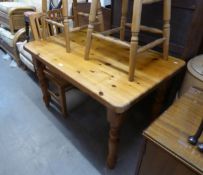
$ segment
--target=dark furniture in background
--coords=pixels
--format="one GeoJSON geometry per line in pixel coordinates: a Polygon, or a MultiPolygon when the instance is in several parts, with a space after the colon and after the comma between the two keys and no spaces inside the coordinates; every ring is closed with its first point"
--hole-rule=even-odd
{"type": "MultiPolygon", "coordinates": [[[[170,51],[172,55],[180,57],[186,60],[196,55],[201,51],[203,42],[203,22],[202,18],[203,14],[203,0],[172,0],[172,9],[171,30],[170,51]]],[[[150,26],[161,27],[162,21],[162,2],[158,2],[160,3],[145,5],[143,11],[142,20],[142,24],[148,25],[150,26]]],[[[112,0],[112,26],[118,26],[120,22],[121,8],[121,0],[112,0]]],[[[155,37],[146,33],[141,33],[141,43],[145,43],[155,37]]],[[[132,14],[132,10],[133,0],[129,0],[129,4],[128,19],[130,21],[132,14]]]]}
{"type": "MultiPolygon", "coordinates": [[[[146,139],[146,143],[144,149],[144,153],[138,175],[203,175],[203,155],[199,152],[197,148],[191,147],[187,140],[187,137],[195,132],[200,123],[202,119],[203,92],[203,91],[193,88],[192,88],[187,92],[178,100],[153,123],[148,129],[144,131],[144,135],[146,139]],[[184,109],[190,109],[189,111],[184,109]]],[[[199,139],[199,141],[203,141],[203,134],[199,139]]],[[[137,175],[137,171],[135,174],[137,175]]]]}
{"type": "MultiPolygon", "coordinates": [[[[102,11],[104,19],[104,26],[105,30],[108,29],[112,28],[111,27],[111,9],[109,8],[102,8],[102,11]]],[[[90,3],[82,2],[80,3],[78,3],[78,11],[85,12],[85,13],[89,13],[90,9],[90,5],[91,5],[90,3]]],[[[83,25],[88,23],[88,18],[83,16],[79,16],[79,22],[82,26],[83,25]]],[[[98,29],[97,26],[96,29],[98,29]]]]}

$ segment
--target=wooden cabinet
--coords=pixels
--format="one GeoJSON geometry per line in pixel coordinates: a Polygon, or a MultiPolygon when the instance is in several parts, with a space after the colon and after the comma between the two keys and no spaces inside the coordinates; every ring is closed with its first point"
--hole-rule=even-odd
{"type": "MultiPolygon", "coordinates": [[[[146,147],[144,155],[140,166],[139,175],[199,175],[203,175],[203,154],[198,151],[196,147],[189,144],[187,140],[189,136],[194,134],[199,126],[203,117],[203,92],[196,89],[190,89],[190,91],[178,100],[158,119],[143,133],[146,139],[146,147]]],[[[199,140],[203,143],[203,134],[199,140]]]]}
{"type": "Polygon", "coordinates": [[[140,170],[139,175],[181,175],[196,175],[199,174],[195,172],[190,168],[181,162],[172,155],[167,152],[152,142],[148,141],[146,145],[146,154],[143,160],[142,165],[140,170]]]}

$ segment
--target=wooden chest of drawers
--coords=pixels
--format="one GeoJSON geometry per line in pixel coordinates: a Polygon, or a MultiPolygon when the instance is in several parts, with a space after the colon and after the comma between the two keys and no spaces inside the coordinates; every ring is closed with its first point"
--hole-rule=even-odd
{"type": "MultiPolygon", "coordinates": [[[[196,89],[190,89],[190,91],[184,95],[181,99],[177,101],[157,120],[143,133],[146,139],[146,147],[145,151],[140,168],[139,175],[199,175],[203,175],[203,154],[198,151],[197,147],[193,146],[188,143],[188,137],[194,134],[199,126],[203,117],[203,92],[196,89]]],[[[199,140],[203,143],[203,134],[199,140]]]]}

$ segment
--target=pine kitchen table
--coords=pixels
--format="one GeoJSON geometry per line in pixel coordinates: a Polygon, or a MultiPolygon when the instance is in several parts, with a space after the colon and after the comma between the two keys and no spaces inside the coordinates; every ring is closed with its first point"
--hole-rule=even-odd
{"type": "Polygon", "coordinates": [[[128,82],[128,60],[129,50],[98,39],[93,40],[90,56],[90,60],[84,60],[84,56],[86,33],[85,31],[71,33],[71,53],[67,53],[65,47],[65,41],[63,37],[59,35],[55,37],[51,37],[44,40],[33,41],[25,45],[25,49],[32,55],[35,61],[36,69],[43,95],[43,99],[47,104],[47,87],[43,71],[45,66],[55,73],[62,77],[73,85],[99,102],[107,108],[107,119],[110,125],[109,140],[107,162],[108,167],[112,168],[115,167],[118,148],[119,136],[119,132],[125,117],[125,114],[133,105],[163,82],[174,76],[179,71],[183,68],[185,64],[182,60],[171,57],[167,60],[161,59],[161,54],[153,51],[146,52],[141,54],[137,57],[137,61],[135,75],[135,82],[128,82]]]}

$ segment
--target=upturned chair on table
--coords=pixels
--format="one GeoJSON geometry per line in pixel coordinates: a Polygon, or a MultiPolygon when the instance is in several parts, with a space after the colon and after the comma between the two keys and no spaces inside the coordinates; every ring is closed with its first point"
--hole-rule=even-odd
{"type": "MultiPolygon", "coordinates": [[[[46,31],[46,22],[50,28],[50,25],[53,30],[52,29],[52,33],[53,35],[53,31],[57,31],[55,29],[64,31],[65,40],[66,44],[66,48],[67,52],[70,52],[71,51],[70,44],[70,37],[69,33],[72,32],[78,31],[88,27],[88,24],[80,26],[79,23],[79,16],[89,16],[89,14],[88,13],[78,12],[77,5],[77,0],[73,0],[73,14],[72,16],[68,16],[69,12],[68,11],[68,0],[61,0],[62,6],[62,8],[60,9],[55,9],[47,12],[47,0],[43,0],[43,5],[42,3],[44,15],[45,14],[48,14],[45,16],[45,20],[44,27],[43,27],[45,30],[46,31]],[[74,21],[74,27],[72,28],[69,27],[69,23],[68,20],[71,19],[74,21]],[[58,18],[55,17],[57,16],[58,18]]],[[[104,29],[103,17],[101,9],[101,6],[100,1],[97,5],[95,12],[96,12],[95,17],[97,20],[97,22],[95,21],[94,25],[100,25],[100,30],[103,31],[104,29]]],[[[44,32],[43,36],[46,37],[47,32],[46,32],[44,32]]]]}
{"type": "Polygon", "coordinates": [[[171,0],[134,0],[133,10],[132,23],[127,23],[128,0],[122,0],[122,13],[121,18],[120,27],[99,33],[93,33],[94,29],[94,25],[96,18],[96,13],[98,5],[100,2],[100,0],[92,0],[91,8],[90,13],[89,20],[89,24],[87,34],[86,46],[85,51],[85,59],[88,61],[91,47],[91,41],[93,37],[108,41],[126,48],[130,48],[129,65],[129,81],[133,81],[134,79],[135,68],[136,60],[136,55],[149,49],[151,49],[158,45],[163,44],[163,58],[166,59],[168,58],[169,47],[170,29],[171,6],[171,0]],[[147,4],[157,2],[159,1],[163,1],[163,28],[162,30],[155,28],[141,25],[141,16],[142,8],[143,4],[147,4]],[[162,37],[144,46],[140,47],[138,45],[139,39],[138,35],[139,35],[140,30],[143,31],[162,35],[162,37]],[[131,27],[131,42],[129,43],[124,41],[125,31],[126,27],[131,27]],[[120,39],[114,38],[110,36],[112,34],[116,32],[120,32],[120,39]]]}

